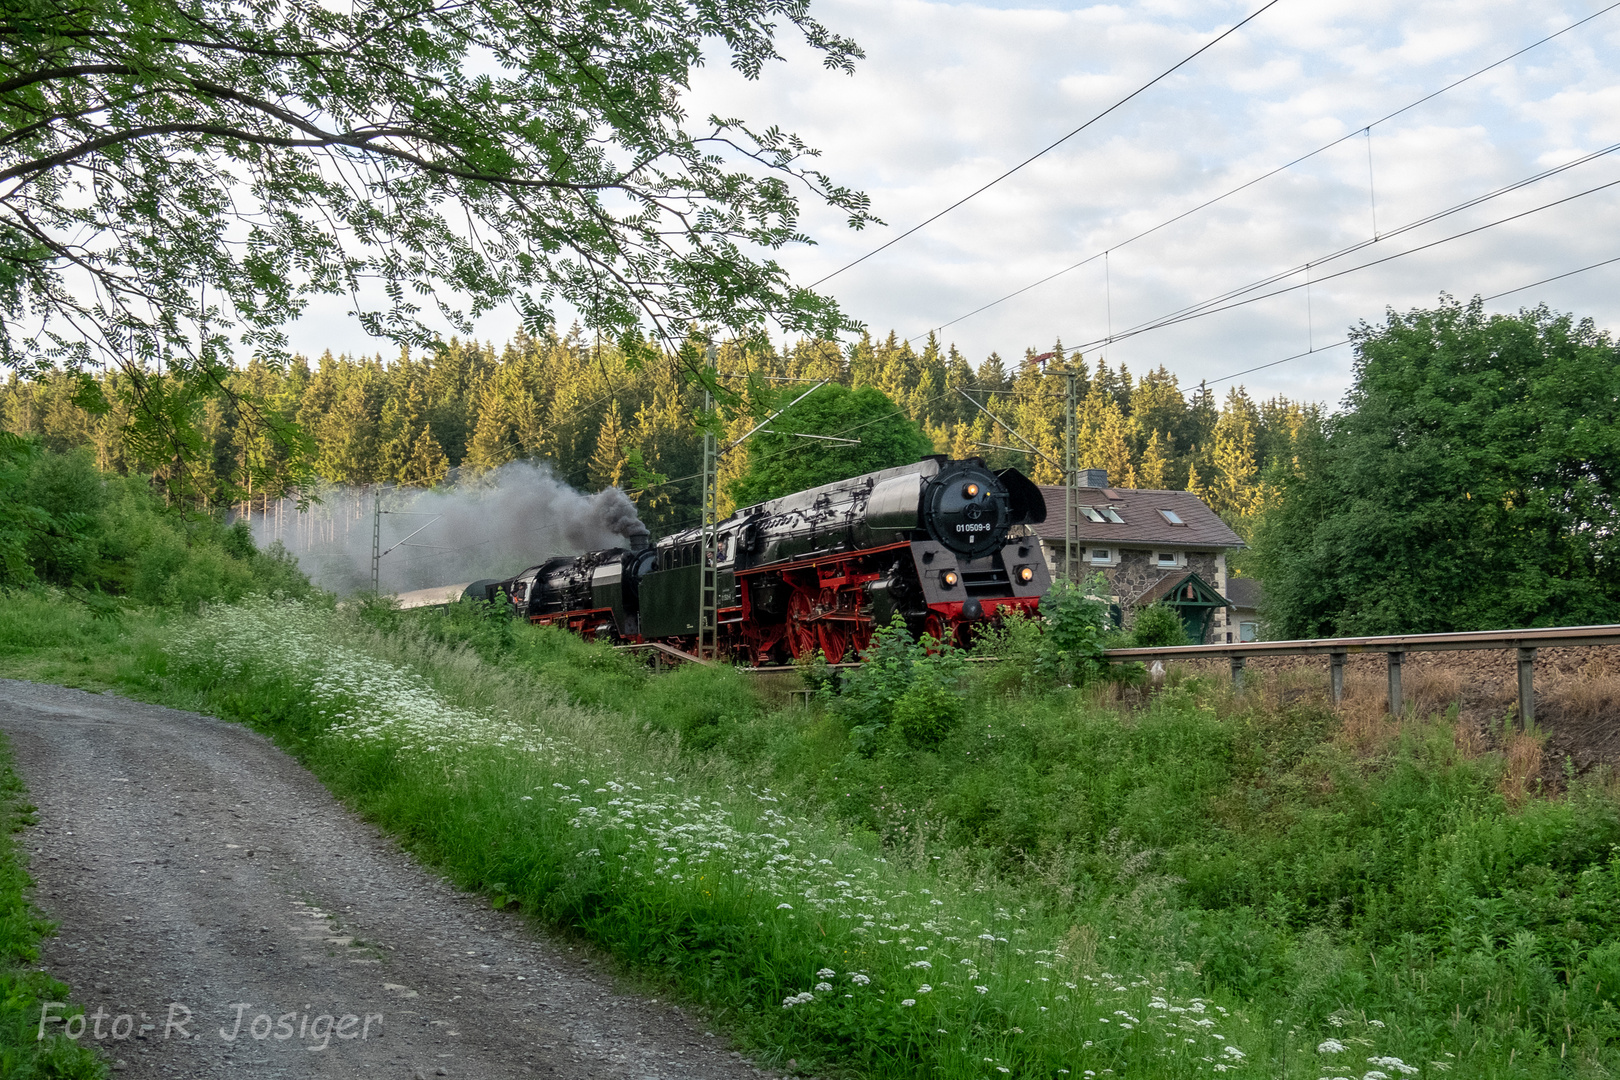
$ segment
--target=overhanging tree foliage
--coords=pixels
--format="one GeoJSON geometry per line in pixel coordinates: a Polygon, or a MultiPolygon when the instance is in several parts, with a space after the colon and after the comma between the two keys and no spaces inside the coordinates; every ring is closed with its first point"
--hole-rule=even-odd
{"type": "Polygon", "coordinates": [[[1620,349],[1591,323],[1540,308],[1510,316],[1487,316],[1479,299],[1466,306],[1446,298],[1436,310],[1389,313],[1385,325],[1359,327],[1355,386],[1321,438],[1308,445],[1295,468],[1281,471],[1282,497],[1257,530],[1255,564],[1266,585],[1272,636],[1297,637],[1486,629],[1620,621],[1620,349]]]}
{"type": "MultiPolygon", "coordinates": [[[[748,79],[773,57],[777,21],[793,25],[831,68],[849,70],[860,50],[807,16],[805,0],[359,0],[339,5],[251,0],[16,0],[0,17],[0,361],[25,371],[117,363],[136,401],[134,437],[161,443],[181,459],[199,450],[189,418],[200,394],[220,392],[233,344],[270,359],[285,355],[284,325],[319,294],[344,297],[366,331],[404,343],[437,345],[435,322],[469,332],[472,318],[503,302],[517,305],[532,333],[551,322],[555,303],[572,304],[591,326],[631,347],[645,335],[677,345],[694,323],[742,334],[772,319],[793,332],[825,335],[850,326],[832,302],[793,285],[769,252],[808,239],[798,228],[799,193],[843,209],[854,228],[870,222],[866,199],[806,165],[811,150],[791,134],[715,117],[693,126],[680,103],[691,71],[715,42],[748,79]]],[[[82,404],[104,408],[98,384],[85,379],[82,404]]]]}

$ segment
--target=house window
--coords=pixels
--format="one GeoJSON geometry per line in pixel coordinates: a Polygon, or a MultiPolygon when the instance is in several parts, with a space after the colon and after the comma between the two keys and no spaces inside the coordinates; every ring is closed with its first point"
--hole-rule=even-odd
{"type": "Polygon", "coordinates": [[[1105,523],[1107,520],[1101,512],[1094,507],[1081,505],[1078,510],[1090,521],[1097,523],[1105,523]]]}
{"type": "Polygon", "coordinates": [[[1178,565],[1177,555],[1173,552],[1167,553],[1161,552],[1156,555],[1157,563],[1160,567],[1173,567],[1178,565]]]}
{"type": "Polygon", "coordinates": [[[1185,523],[1174,510],[1160,508],[1159,512],[1166,522],[1173,526],[1185,526],[1185,523]]]}
{"type": "Polygon", "coordinates": [[[1102,508],[1102,512],[1108,521],[1114,523],[1125,524],[1120,515],[1111,506],[1102,508]]]}
{"type": "Polygon", "coordinates": [[[1112,561],[1110,549],[1104,549],[1098,548],[1090,550],[1090,561],[1095,564],[1107,564],[1112,561]]]}
{"type": "Polygon", "coordinates": [[[1253,642],[1258,640],[1258,623],[1253,621],[1244,621],[1240,623],[1240,640],[1244,642],[1253,642]]]}

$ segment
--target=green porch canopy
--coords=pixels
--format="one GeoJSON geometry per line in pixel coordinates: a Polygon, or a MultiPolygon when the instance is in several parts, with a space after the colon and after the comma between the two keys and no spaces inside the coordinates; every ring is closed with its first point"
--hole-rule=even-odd
{"type": "Polygon", "coordinates": [[[1136,598],[1132,607],[1143,608],[1162,601],[1177,612],[1181,618],[1189,640],[1196,645],[1205,641],[1216,609],[1233,607],[1232,603],[1194,571],[1179,575],[1174,572],[1167,574],[1136,598]]]}

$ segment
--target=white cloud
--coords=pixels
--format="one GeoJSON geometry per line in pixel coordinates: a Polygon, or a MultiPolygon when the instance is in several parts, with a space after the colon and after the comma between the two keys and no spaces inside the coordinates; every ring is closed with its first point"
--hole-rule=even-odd
{"type": "MultiPolygon", "coordinates": [[[[1601,0],[1525,5],[1503,0],[1458,0],[1414,6],[1389,0],[1287,0],[1097,125],[947,217],[825,286],[877,334],[919,335],[1340,136],[1600,8],[1601,0]]],[[[806,206],[805,224],[821,244],[778,256],[805,283],[821,277],[944,207],[1068,131],[1250,11],[1254,3],[992,4],[828,0],[814,4],[814,16],[860,42],[869,54],[853,77],[825,71],[800,43],[783,42],[787,59],[750,85],[719,61],[698,73],[689,102],[694,115],[720,112],[793,129],[825,153],[819,164],[841,182],[867,190],[888,226],[853,234],[834,212],[806,206]]],[[[1101,259],[943,332],[973,360],[1100,337],[1130,326],[1360,240],[1372,233],[1366,138],[1352,138],[1334,150],[1109,256],[1106,282],[1101,259]]],[[[1620,12],[1612,13],[1372,131],[1371,143],[1379,228],[1387,229],[1620,139],[1620,12]]],[[[1490,294],[1619,254],[1620,188],[1313,289],[1292,294],[1112,345],[1108,355],[1139,372],[1162,363],[1195,384],[1341,338],[1348,325],[1395,308],[1433,304],[1438,292],[1490,294]]],[[[1620,264],[1497,301],[1500,311],[1540,302],[1620,325],[1620,264]]],[[[1251,390],[1336,402],[1349,383],[1350,353],[1342,348],[1244,377],[1251,390]]],[[[1619,155],[1393,243],[1412,246],[1619,176],[1619,155]]],[[[509,333],[510,318],[487,320],[479,336],[509,333]]]]}

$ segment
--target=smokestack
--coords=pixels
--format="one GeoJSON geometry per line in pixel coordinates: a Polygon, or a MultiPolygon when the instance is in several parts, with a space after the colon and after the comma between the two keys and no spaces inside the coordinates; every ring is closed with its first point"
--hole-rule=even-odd
{"type": "Polygon", "coordinates": [[[1108,477],[1106,469],[1089,468],[1080,470],[1080,486],[1088,488],[1102,489],[1108,487],[1108,477]]]}

